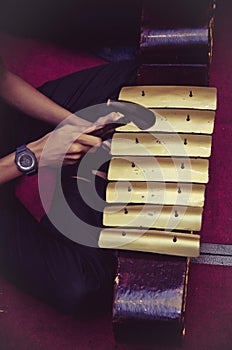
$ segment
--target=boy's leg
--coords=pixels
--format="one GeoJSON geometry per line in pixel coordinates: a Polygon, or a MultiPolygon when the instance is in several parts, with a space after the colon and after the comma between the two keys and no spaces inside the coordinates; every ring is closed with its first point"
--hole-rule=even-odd
{"type": "MultiPolygon", "coordinates": [[[[86,246],[75,243],[63,236],[53,227],[47,218],[44,219],[45,225],[38,224],[28,212],[17,201],[12,199],[11,203],[3,206],[1,212],[0,257],[0,265],[3,272],[13,281],[31,293],[56,306],[67,311],[78,311],[84,305],[84,301],[89,303],[93,302],[100,305],[99,300],[106,295],[111,295],[116,261],[115,252],[86,246]]],[[[132,84],[135,80],[137,65],[134,63],[127,62],[118,64],[111,64],[76,73],[46,84],[40,90],[54,100],[73,112],[90,105],[104,102],[109,98],[116,98],[122,86],[132,84]]],[[[26,119],[28,127],[25,129],[25,123],[20,119],[19,131],[18,144],[26,142],[33,137],[38,137],[52,127],[35,121],[27,122],[31,119],[26,116],[19,116],[26,119]]],[[[99,214],[94,218],[85,206],[80,205],[80,198],[78,193],[72,191],[72,187],[66,186],[66,193],[69,204],[77,213],[82,210],[83,215],[94,220],[99,223],[99,214]]]]}

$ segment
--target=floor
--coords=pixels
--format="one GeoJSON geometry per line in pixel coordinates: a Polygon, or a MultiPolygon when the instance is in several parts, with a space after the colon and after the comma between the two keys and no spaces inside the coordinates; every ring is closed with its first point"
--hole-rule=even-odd
{"type": "MultiPolygon", "coordinates": [[[[142,346],[127,344],[115,344],[112,332],[111,319],[111,309],[103,315],[92,315],[88,313],[81,317],[64,315],[25,294],[1,278],[0,283],[0,350],[51,350],[55,349],[78,350],[145,350],[158,349],[175,350],[175,347],[142,346]]],[[[203,228],[201,234],[202,242],[232,244],[231,224],[232,220],[232,186],[231,175],[232,157],[231,153],[232,125],[231,111],[232,103],[232,48],[231,44],[232,20],[231,5],[229,1],[219,3],[215,26],[215,34],[214,55],[211,70],[211,86],[216,86],[218,90],[218,107],[215,130],[213,137],[213,147],[210,165],[210,181],[207,187],[206,202],[204,213],[203,228]]],[[[231,301],[232,283],[232,267],[192,264],[190,268],[189,285],[186,314],[186,334],[181,349],[186,350],[232,350],[232,305],[231,301]]],[[[103,59],[87,51],[71,51],[53,44],[27,39],[13,37],[3,32],[0,36],[0,53],[8,67],[35,86],[39,85],[46,81],[69,73],[73,71],[104,63],[103,59]]]]}

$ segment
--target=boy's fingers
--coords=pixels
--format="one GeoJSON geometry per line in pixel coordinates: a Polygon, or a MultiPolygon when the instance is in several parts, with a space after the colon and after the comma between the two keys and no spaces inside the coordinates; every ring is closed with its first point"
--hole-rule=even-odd
{"type": "Polygon", "coordinates": [[[82,134],[79,136],[78,137],[75,142],[80,143],[84,145],[90,146],[94,147],[92,146],[100,146],[100,145],[102,141],[100,137],[93,136],[93,135],[86,134],[82,134]]]}
{"type": "Polygon", "coordinates": [[[95,124],[98,125],[104,125],[109,123],[116,122],[121,119],[121,118],[125,116],[124,115],[118,112],[111,112],[111,113],[103,117],[98,118],[98,119],[95,124]]]}

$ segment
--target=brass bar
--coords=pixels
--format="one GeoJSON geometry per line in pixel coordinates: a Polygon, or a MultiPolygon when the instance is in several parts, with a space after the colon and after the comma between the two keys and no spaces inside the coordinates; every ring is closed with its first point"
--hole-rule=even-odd
{"type": "Polygon", "coordinates": [[[208,159],[177,158],[173,157],[172,158],[164,157],[138,157],[128,156],[126,157],[113,157],[110,162],[108,173],[108,179],[114,181],[156,181],[167,182],[208,183],[208,159]]]}
{"type": "Polygon", "coordinates": [[[146,205],[117,205],[105,206],[103,214],[103,226],[119,227],[117,226],[126,227],[136,227],[155,228],[169,230],[200,231],[201,227],[203,208],[199,207],[170,206],[169,206],[145,204],[146,205]]]}
{"type": "Polygon", "coordinates": [[[106,201],[109,203],[146,203],[151,204],[174,205],[181,205],[188,206],[203,207],[204,201],[205,185],[196,184],[176,183],[154,182],[126,182],[121,181],[117,182],[112,182],[108,183],[106,191],[106,201]]]}
{"type": "Polygon", "coordinates": [[[128,87],[123,87],[120,92],[119,99],[140,104],[145,107],[150,108],[186,108],[197,109],[212,110],[216,110],[217,105],[216,94],[216,88],[212,87],[183,86],[182,86],[132,86],[128,87]]]}
{"type": "Polygon", "coordinates": [[[145,133],[114,133],[111,145],[111,155],[123,155],[146,156],[166,156],[195,157],[209,157],[211,153],[211,142],[212,138],[211,135],[192,135],[188,134],[166,133],[145,133]]]}
{"type": "Polygon", "coordinates": [[[101,230],[98,244],[100,248],[118,249],[122,249],[127,250],[148,252],[180,256],[191,257],[198,257],[200,248],[200,236],[196,234],[192,234],[177,232],[169,232],[154,230],[125,229],[116,229],[109,228],[101,230]]]}
{"type": "MultiPolygon", "coordinates": [[[[213,111],[204,110],[184,109],[150,109],[155,113],[156,117],[156,123],[150,128],[146,131],[153,132],[178,132],[183,133],[212,134],[214,128],[215,112],[213,111]]],[[[124,132],[137,132],[142,131],[132,122],[124,126],[117,128],[117,131],[124,132]]]]}

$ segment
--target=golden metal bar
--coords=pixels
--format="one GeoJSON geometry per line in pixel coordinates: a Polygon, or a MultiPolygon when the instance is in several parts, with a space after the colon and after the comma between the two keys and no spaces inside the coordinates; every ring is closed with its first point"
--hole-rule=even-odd
{"type": "Polygon", "coordinates": [[[196,234],[191,234],[176,232],[175,233],[155,230],[123,229],[116,229],[109,228],[101,230],[98,245],[102,248],[117,249],[121,249],[156,253],[163,254],[182,256],[191,257],[198,257],[200,248],[200,236],[196,234]]]}
{"type": "Polygon", "coordinates": [[[132,123],[119,127],[113,137],[111,148],[111,154],[115,157],[111,159],[107,178],[112,181],[107,185],[106,198],[107,202],[112,204],[105,207],[103,215],[103,225],[109,227],[102,230],[99,239],[99,246],[103,248],[112,248],[150,252],[164,254],[195,257],[199,255],[199,248],[200,235],[186,233],[189,231],[200,231],[201,227],[205,190],[205,185],[208,181],[208,158],[211,153],[211,136],[214,126],[215,112],[217,105],[215,88],[188,86],[135,86],[122,88],[119,99],[140,104],[154,111],[156,118],[155,125],[143,132],[132,123]]]}
{"type": "MultiPolygon", "coordinates": [[[[204,110],[182,109],[150,109],[155,112],[156,118],[156,123],[150,128],[146,131],[153,132],[179,132],[183,133],[212,134],[214,126],[215,112],[213,111],[204,110]]],[[[136,125],[132,123],[127,124],[124,126],[117,128],[117,131],[124,132],[137,132],[141,131],[136,125]]]]}
{"type": "Polygon", "coordinates": [[[208,159],[179,158],[171,157],[173,158],[163,157],[138,157],[128,156],[126,157],[113,157],[110,162],[108,173],[108,179],[114,181],[156,181],[167,182],[208,183],[208,159]]]}
{"type": "Polygon", "coordinates": [[[111,145],[111,154],[114,155],[152,156],[166,156],[195,157],[209,157],[211,153],[211,142],[212,138],[211,135],[197,135],[170,133],[150,133],[114,133],[111,145]]]}
{"type": "Polygon", "coordinates": [[[121,181],[117,182],[112,182],[108,183],[106,191],[106,201],[109,203],[146,203],[150,204],[173,205],[181,205],[188,206],[203,207],[204,201],[205,185],[194,184],[176,183],[154,182],[124,182],[121,181]]]}
{"type": "Polygon", "coordinates": [[[167,206],[146,204],[144,205],[129,205],[125,206],[121,205],[117,205],[105,206],[103,214],[103,225],[115,227],[119,226],[124,227],[136,227],[155,228],[169,230],[200,231],[201,227],[202,216],[203,208],[197,207],[171,206],[167,206]]]}
{"type": "Polygon", "coordinates": [[[123,87],[120,92],[119,99],[140,104],[141,105],[148,108],[186,108],[197,109],[212,110],[216,110],[217,105],[216,96],[216,88],[212,87],[181,86],[132,86],[128,87],[123,87]]]}

